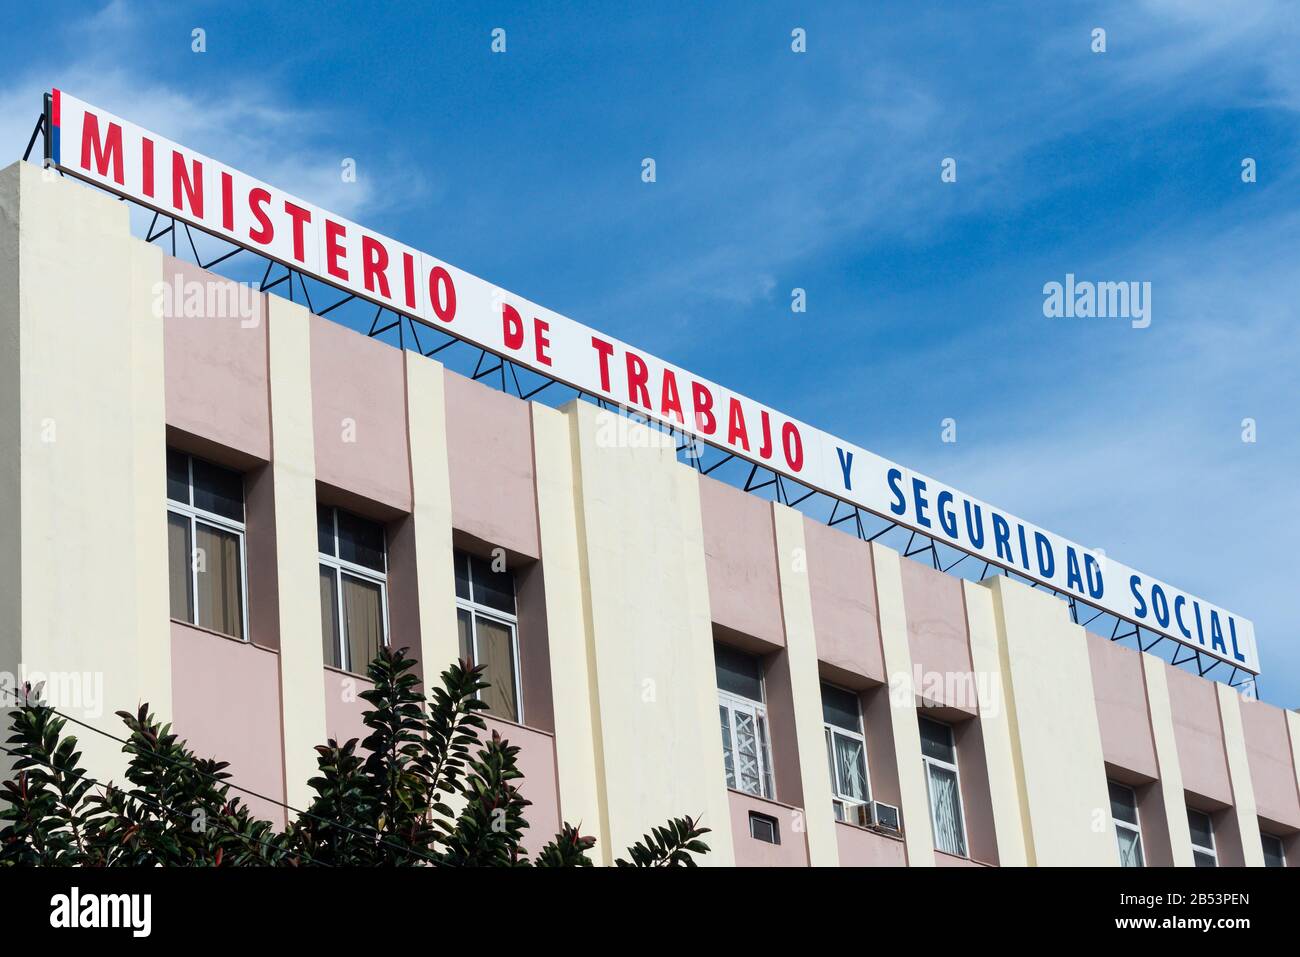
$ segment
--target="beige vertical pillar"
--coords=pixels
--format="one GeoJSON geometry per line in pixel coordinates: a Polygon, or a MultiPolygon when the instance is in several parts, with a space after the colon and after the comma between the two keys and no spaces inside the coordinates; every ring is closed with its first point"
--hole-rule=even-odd
{"type": "Polygon", "coordinates": [[[1061,600],[1000,575],[986,583],[993,593],[1004,685],[1011,707],[1009,711],[1022,792],[1021,805],[1028,824],[1027,852],[1029,863],[1047,866],[1118,866],[1118,852],[1109,815],[1109,796],[1084,628],[1069,621],[1068,606],[1061,600]]]}
{"type": "MultiPolygon", "coordinates": [[[[598,744],[598,786],[610,848],[616,854],[669,817],[694,815],[712,830],[705,864],[726,865],[734,862],[728,797],[724,780],[697,476],[677,461],[673,443],[652,430],[585,402],[572,402],[565,409],[571,428],[575,496],[574,520],[579,562],[586,583],[587,663],[593,682],[586,698],[598,744]]],[[[564,748],[564,728],[581,727],[582,719],[564,712],[581,706],[564,698],[579,693],[570,677],[556,678],[557,747],[564,748]]],[[[564,520],[562,503],[548,504],[550,531],[544,531],[543,562],[550,561],[545,547],[563,537],[555,526],[564,520]]],[[[564,669],[558,648],[573,649],[574,640],[550,626],[554,674],[564,669]]],[[[552,481],[557,473],[553,446],[545,466],[552,481]]],[[[573,595],[568,595],[566,617],[574,619],[573,595]]],[[[575,762],[565,757],[560,778],[575,762]]]]}
{"type": "Polygon", "coordinates": [[[1243,852],[1243,859],[1246,866],[1262,867],[1264,863],[1257,809],[1249,767],[1238,693],[1231,686],[1215,682],[1226,757],[1233,797],[1233,806],[1231,813],[1235,814],[1243,852]]]}
{"type": "Polygon", "coordinates": [[[935,854],[928,793],[923,767],[912,665],[907,630],[899,553],[873,542],[872,548],[877,594],[877,603],[885,671],[889,687],[891,730],[898,763],[899,784],[905,848],[909,866],[935,866],[935,854]]]}
{"type": "Polygon", "coordinates": [[[420,653],[426,690],[439,685],[439,674],[460,657],[455,604],[451,505],[443,367],[438,362],[408,350],[404,352],[406,383],[406,404],[413,502],[416,572],[419,605],[420,653]]]}
{"type": "Polygon", "coordinates": [[[315,747],[326,740],[323,645],[316,518],[316,496],[309,329],[310,315],[305,307],[270,294],[267,303],[273,482],[280,647],[279,654],[282,723],[287,804],[301,810],[311,801],[308,780],[317,773],[315,747]]]}
{"type": "Polygon", "coordinates": [[[802,514],[786,506],[774,503],[772,507],[779,575],[779,585],[789,667],[804,809],[804,819],[811,866],[838,866],[839,859],[834,817],[831,811],[833,797],[825,758],[824,727],[810,585],[802,514]]]}
{"type": "MultiPolygon", "coordinates": [[[[171,719],[170,647],[165,506],[165,438],[162,323],[152,312],[153,285],[162,279],[161,252],[130,237],[127,207],[108,197],[19,161],[0,172],[0,520],[0,669],[46,685],[47,699],[59,709],[113,735],[125,733],[114,711],[132,710],[145,701],[164,722],[171,719]]],[[[121,777],[121,744],[80,728],[76,733],[88,772],[97,777],[121,777]]]]}
{"type": "Polygon", "coordinates": [[[1027,822],[1021,800],[1024,785],[1018,774],[1017,743],[1012,734],[1013,707],[1002,678],[1001,650],[991,590],[978,584],[966,580],[963,584],[973,670],[976,677],[981,734],[984,746],[999,861],[1002,866],[1024,866],[1029,864],[1027,822]]]}
{"type": "Polygon", "coordinates": [[[1167,665],[1162,659],[1145,652],[1141,655],[1148,709],[1156,755],[1159,778],[1157,782],[1164,806],[1174,866],[1192,867],[1194,863],[1181,768],[1178,756],[1166,671],[1167,665]]]}
{"type": "Polygon", "coordinates": [[[575,460],[576,448],[570,428],[577,418],[538,404],[531,404],[535,476],[554,707],[555,739],[561,817],[598,841],[592,858],[606,865],[613,862],[603,785],[603,762],[601,752],[599,692],[595,678],[594,649],[583,542],[585,538],[578,519],[581,491],[575,460]]]}

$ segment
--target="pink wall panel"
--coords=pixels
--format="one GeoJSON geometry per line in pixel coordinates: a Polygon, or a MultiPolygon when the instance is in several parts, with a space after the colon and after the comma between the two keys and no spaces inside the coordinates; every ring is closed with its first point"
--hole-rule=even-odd
{"type": "Polygon", "coordinates": [[[403,358],[400,351],[327,319],[312,316],[310,323],[312,402],[317,480],[349,494],[403,513],[411,510],[410,469],[408,452],[403,358]]]}
{"type": "Polygon", "coordinates": [[[780,598],[774,528],[770,502],[707,477],[701,477],[699,481],[709,596],[712,621],[721,626],[774,645],[783,646],[785,642],[780,598]]]}
{"type": "Polygon", "coordinates": [[[529,404],[509,395],[448,371],[445,376],[447,435],[453,520],[454,527],[487,543],[530,558],[540,558],[529,404]]]}
{"type": "Polygon", "coordinates": [[[1086,636],[1091,668],[1091,674],[1104,758],[1108,762],[1150,779],[1159,777],[1148,711],[1141,656],[1138,652],[1121,646],[1103,637],[1087,632],[1086,636]]]}
{"type": "Polygon", "coordinates": [[[978,711],[968,639],[962,580],[943,573],[909,558],[901,562],[903,594],[913,669],[922,672],[922,680],[916,683],[917,691],[931,701],[974,715],[978,711]]]}
{"type": "Polygon", "coordinates": [[[1252,700],[1243,700],[1241,707],[1244,735],[1258,815],[1288,827],[1300,828],[1300,796],[1297,792],[1297,777],[1292,763],[1291,744],[1284,711],[1272,705],[1252,700]]]}
{"type": "Polygon", "coordinates": [[[1221,728],[1215,684],[1181,669],[1165,666],[1177,749],[1184,787],[1188,791],[1226,805],[1232,803],[1232,795],[1221,728]]]}
{"type": "Polygon", "coordinates": [[[740,866],[781,867],[807,867],[809,862],[805,834],[793,828],[794,808],[739,792],[730,789],[728,793],[736,864],[740,866]],[[750,836],[749,815],[751,811],[774,818],[778,821],[780,844],[773,845],[750,836]]]}
{"type": "Polygon", "coordinates": [[[842,822],[836,822],[836,833],[840,867],[906,867],[906,856],[903,841],[899,838],[892,838],[864,828],[842,822]]]}
{"type": "Polygon", "coordinates": [[[233,791],[247,803],[255,815],[284,827],[284,810],[273,802],[285,800],[279,690],[279,661],[277,653],[173,621],[171,627],[173,727],[199,757],[212,757],[229,762],[230,782],[273,799],[269,802],[233,791]]]}
{"type": "Polygon", "coordinates": [[[849,675],[885,681],[871,548],[868,544],[840,529],[806,519],[804,526],[817,652],[820,660],[840,672],[842,681],[849,675]]]}
{"type": "MultiPolygon", "coordinates": [[[[523,813],[530,826],[524,832],[523,846],[531,854],[535,854],[557,834],[561,826],[555,746],[553,737],[541,731],[495,718],[485,716],[489,735],[495,730],[510,744],[521,748],[516,764],[525,777],[517,784],[523,797],[533,802],[523,813]]],[[[621,854],[625,849],[615,848],[616,853],[621,854]]]]}
{"type": "Polygon", "coordinates": [[[164,320],[164,365],[166,424],[202,439],[262,461],[270,459],[269,401],[266,327],[263,294],[239,293],[236,301],[252,305],[247,315],[241,315],[239,309],[220,308],[240,286],[188,263],[165,257],[162,280],[168,284],[168,296],[174,299],[177,287],[181,290],[181,313],[172,308],[164,320]],[[202,303],[202,316],[186,315],[184,297],[197,291],[202,303]],[[214,294],[211,304],[207,301],[210,289],[214,294]]]}

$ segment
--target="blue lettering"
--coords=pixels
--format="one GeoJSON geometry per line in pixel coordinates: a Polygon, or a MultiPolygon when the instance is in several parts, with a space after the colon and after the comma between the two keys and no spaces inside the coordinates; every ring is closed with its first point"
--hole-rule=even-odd
{"type": "Polygon", "coordinates": [[[1071,588],[1081,594],[1084,592],[1082,577],[1076,551],[1073,547],[1067,547],[1067,588],[1071,588]]]}
{"type": "Polygon", "coordinates": [[[964,502],[964,508],[968,538],[973,548],[977,550],[982,548],[984,543],[984,533],[980,506],[975,505],[968,500],[964,502]],[[974,513],[972,519],[972,508],[974,513]]]}
{"type": "Polygon", "coordinates": [[[1229,614],[1228,619],[1233,656],[1237,660],[1244,663],[1246,659],[1244,655],[1240,651],[1238,647],[1236,630],[1235,625],[1235,619],[1229,614]]]}
{"type": "Polygon", "coordinates": [[[913,482],[914,501],[916,512],[916,522],[922,527],[927,528],[931,528],[932,524],[928,517],[925,516],[924,511],[928,506],[928,500],[924,498],[923,493],[927,487],[925,481],[914,477],[913,482]]]}
{"type": "Polygon", "coordinates": [[[1092,555],[1085,553],[1085,572],[1087,577],[1089,594],[1093,599],[1100,599],[1104,592],[1104,584],[1100,565],[1092,555]],[[1094,569],[1096,574],[1094,579],[1094,569]]]}
{"type": "Polygon", "coordinates": [[[1135,617],[1145,620],[1147,613],[1147,608],[1146,603],[1140,591],[1141,583],[1140,576],[1135,574],[1130,577],[1130,589],[1135,601],[1134,610],[1135,617]]]}
{"type": "Polygon", "coordinates": [[[1212,649],[1226,654],[1227,650],[1223,635],[1222,628],[1217,611],[1211,610],[1210,614],[1211,634],[1211,645],[1212,649]]]}
{"type": "Polygon", "coordinates": [[[1009,564],[1014,564],[1015,560],[1013,556],[1010,544],[1010,528],[1008,522],[1000,515],[996,513],[991,513],[994,532],[994,537],[996,552],[999,558],[1004,557],[1009,564]]]}
{"type": "Polygon", "coordinates": [[[902,474],[899,468],[891,468],[887,474],[887,482],[896,497],[896,501],[890,504],[890,511],[897,515],[904,515],[906,510],[905,499],[900,485],[902,474]]]}
{"type": "Polygon", "coordinates": [[[1055,561],[1050,542],[1041,532],[1035,532],[1035,540],[1039,571],[1042,577],[1050,580],[1054,573],[1055,561]]]}
{"type": "Polygon", "coordinates": [[[939,523],[946,535],[951,539],[958,539],[958,526],[955,511],[950,507],[954,497],[949,491],[942,491],[936,498],[936,507],[939,514],[939,523]]]}
{"type": "Polygon", "coordinates": [[[1151,593],[1152,606],[1154,611],[1157,623],[1163,628],[1168,627],[1170,621],[1168,600],[1162,588],[1158,584],[1152,586],[1151,593]]]}
{"type": "Polygon", "coordinates": [[[1173,605],[1174,619],[1179,629],[1185,638],[1191,639],[1192,636],[1190,631],[1186,626],[1182,617],[1182,609],[1186,603],[1186,597],[1182,595],[1177,595],[1174,600],[1173,605]]]}
{"type": "Polygon", "coordinates": [[[846,452],[842,447],[837,447],[837,453],[842,471],[845,490],[852,491],[851,478],[851,469],[854,456],[852,452],[846,452]]]}

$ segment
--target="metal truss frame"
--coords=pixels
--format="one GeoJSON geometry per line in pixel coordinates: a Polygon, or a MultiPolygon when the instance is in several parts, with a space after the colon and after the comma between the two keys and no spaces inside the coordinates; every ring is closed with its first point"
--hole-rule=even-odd
{"type": "MultiPolygon", "coordinates": [[[[168,238],[172,257],[178,257],[178,228],[184,232],[190,254],[199,268],[210,269],[243,254],[266,264],[258,289],[262,292],[276,291],[295,303],[295,281],[304,306],[321,318],[353,305],[357,323],[343,323],[403,350],[411,349],[427,357],[442,356],[445,364],[455,346],[469,377],[526,401],[549,391],[547,399],[557,405],[575,396],[667,434],[677,441],[677,458],[704,476],[728,476],[722,480],[742,490],[800,510],[831,527],[846,525],[863,542],[890,540],[904,557],[928,562],[935,570],[977,582],[997,573],[1048,592],[1067,602],[1072,622],[1087,628],[1100,621],[1095,633],[1104,635],[1107,624],[1111,642],[1131,641],[1139,651],[1151,651],[1167,641],[1174,647],[1169,663],[1217,680],[1230,667],[1225,683],[1257,697],[1259,676],[1098,608],[1081,599],[1032,580],[1007,567],[987,561],[743,459],[703,439],[659,423],[638,410],[590,394],[526,368],[437,328],[346,293],[332,286],[195,226],[202,235],[231,248],[204,263],[189,225],[87,182],[87,185],[153,214],[144,241],[157,244],[168,238]],[[318,288],[319,309],[307,283],[318,288]]],[[[23,158],[28,159],[37,137],[48,135],[43,114],[37,121],[23,158]]]]}

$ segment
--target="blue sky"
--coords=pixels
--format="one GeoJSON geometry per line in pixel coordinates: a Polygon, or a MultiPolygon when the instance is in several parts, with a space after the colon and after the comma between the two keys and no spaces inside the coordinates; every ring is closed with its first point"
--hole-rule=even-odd
{"type": "Polygon", "coordinates": [[[296,5],[268,15],[251,4],[62,4],[37,36],[12,30],[0,42],[0,134],[18,156],[47,87],[55,85],[868,448],[912,466],[1255,620],[1267,701],[1300,706],[1299,606],[1292,553],[1300,528],[1300,434],[1297,429],[1300,196],[1300,19],[1283,3],[1171,1],[1104,4],[667,4],[636,14],[578,2],[536,12],[520,4],[296,5]],[[1152,282],[1152,323],[1044,318],[1042,286],[1069,273],[1092,280],[1152,282]],[[792,288],[807,290],[808,313],[789,311],[792,288]],[[940,421],[957,419],[958,442],[942,443],[940,421]],[[1242,158],[1257,160],[1258,182],[1241,182],[1242,158]],[[957,182],[940,182],[943,158],[957,159],[957,182]],[[1092,28],[1107,30],[1107,52],[1090,51],[1092,28]],[[657,183],[641,182],[642,158],[656,159],[657,183]],[[490,32],[506,29],[507,53],[492,54],[490,32]],[[807,30],[807,53],[790,51],[793,28],[807,30]],[[339,177],[344,157],[357,160],[357,183],[339,177]],[[1240,440],[1245,417],[1257,420],[1258,442],[1240,440]],[[191,52],[193,28],[206,30],[207,53],[191,52]]]}

